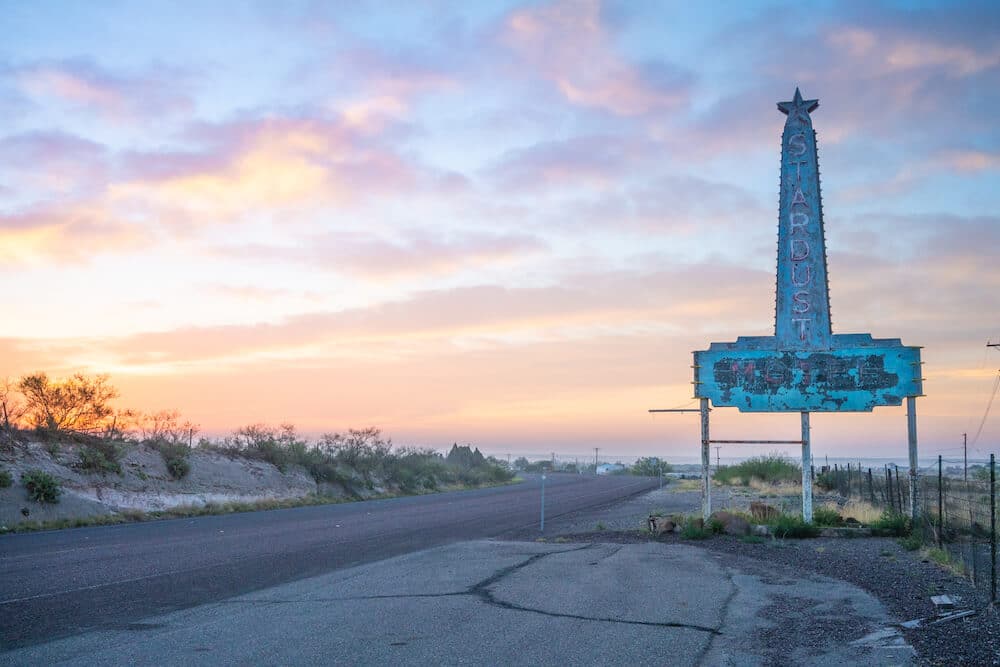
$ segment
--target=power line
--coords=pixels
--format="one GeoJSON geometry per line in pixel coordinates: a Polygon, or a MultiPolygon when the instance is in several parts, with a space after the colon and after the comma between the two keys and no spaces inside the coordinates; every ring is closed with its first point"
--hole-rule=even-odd
{"type": "MultiPolygon", "coordinates": [[[[982,431],[990,412],[992,404],[1000,387],[1000,371],[998,371],[984,414],[971,443],[973,446],[977,443],[982,431]]],[[[1000,347],[1000,343],[995,346],[1000,347]]]]}

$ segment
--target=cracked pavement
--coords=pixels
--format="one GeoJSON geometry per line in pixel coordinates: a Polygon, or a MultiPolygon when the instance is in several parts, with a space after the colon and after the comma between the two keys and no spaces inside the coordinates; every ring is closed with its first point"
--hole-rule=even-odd
{"type": "Polygon", "coordinates": [[[337,571],[224,600],[16,650],[1,656],[14,664],[160,665],[315,664],[632,664],[644,665],[909,664],[913,652],[889,633],[885,639],[852,644],[844,638],[857,639],[885,630],[892,622],[880,603],[868,594],[844,582],[820,577],[800,578],[769,571],[688,545],[655,543],[626,544],[509,542],[480,540],[449,545],[337,571]],[[824,622],[835,623],[837,632],[823,633],[824,622]]]}

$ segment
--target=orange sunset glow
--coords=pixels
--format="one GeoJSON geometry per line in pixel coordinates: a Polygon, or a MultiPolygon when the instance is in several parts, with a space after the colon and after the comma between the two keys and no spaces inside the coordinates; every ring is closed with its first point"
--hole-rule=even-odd
{"type": "MultiPolygon", "coordinates": [[[[367,5],[259,2],[230,13],[223,4],[190,5],[184,16],[169,6],[65,5],[57,22],[48,3],[8,4],[0,57],[0,268],[5,286],[0,330],[0,379],[43,370],[51,376],[108,373],[121,395],[115,404],[148,412],[174,408],[211,436],[251,423],[293,422],[305,435],[376,425],[400,444],[442,448],[467,441],[491,454],[645,456],[695,459],[700,448],[697,415],[651,416],[646,410],[692,405],[692,351],[742,335],[773,334],[778,166],[783,118],[774,107],[798,86],[822,105],[812,115],[820,154],[833,331],[871,334],[923,346],[925,397],[919,399],[921,457],[957,449],[969,432],[971,459],[996,448],[1000,422],[983,416],[1000,361],[1000,304],[1000,49],[995,38],[996,9],[985,5],[900,7],[895,3],[808,7],[753,4],[737,8],[592,2],[367,5]]],[[[870,414],[814,416],[813,455],[906,457],[905,408],[881,408],[870,414]]],[[[796,438],[798,415],[748,415],[722,408],[712,413],[714,437],[796,438]]],[[[772,448],[747,446],[722,456],[754,455],[772,448]]]]}

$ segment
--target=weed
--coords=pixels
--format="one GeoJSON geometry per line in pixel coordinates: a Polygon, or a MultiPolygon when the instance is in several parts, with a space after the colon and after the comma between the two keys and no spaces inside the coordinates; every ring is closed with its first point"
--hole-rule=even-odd
{"type": "Polygon", "coordinates": [[[122,474],[122,469],[120,464],[121,450],[114,442],[109,442],[104,446],[82,445],[79,450],[79,467],[86,472],[105,474],[110,473],[122,474]]]}
{"type": "Polygon", "coordinates": [[[555,538],[554,542],[559,543],[565,543],[569,542],[569,539],[565,537],[559,537],[555,538]]]}
{"type": "Polygon", "coordinates": [[[190,464],[187,458],[179,457],[172,457],[174,458],[167,459],[165,463],[169,473],[174,480],[179,480],[185,477],[190,472],[190,464]]]}
{"type": "Polygon", "coordinates": [[[606,525],[602,522],[598,522],[596,525],[596,530],[598,531],[602,531],[606,530],[606,525]]]}
{"type": "Polygon", "coordinates": [[[911,526],[910,519],[904,515],[896,512],[885,510],[878,519],[871,524],[872,534],[878,536],[905,537],[909,535],[911,530],[911,526]]]}
{"type": "Polygon", "coordinates": [[[768,483],[789,482],[800,481],[802,472],[800,467],[780,454],[773,453],[768,455],[753,457],[734,465],[721,466],[716,472],[714,476],[720,483],[729,485],[748,486],[753,479],[768,483]]]}
{"type": "Polygon", "coordinates": [[[706,539],[712,535],[712,531],[705,528],[699,519],[689,519],[685,523],[680,536],[685,539],[697,540],[706,539]]]}
{"type": "Polygon", "coordinates": [[[61,489],[57,480],[49,474],[37,469],[31,469],[21,474],[21,479],[28,493],[29,499],[41,503],[58,503],[61,495],[61,489]]]}
{"type": "Polygon", "coordinates": [[[824,506],[815,508],[813,512],[813,522],[818,526],[840,526],[843,522],[842,518],[836,509],[824,506]]]}
{"type": "Polygon", "coordinates": [[[964,564],[960,561],[953,560],[950,554],[945,550],[932,547],[924,550],[922,554],[925,558],[929,560],[959,576],[963,576],[965,572],[964,564]]]}
{"type": "Polygon", "coordinates": [[[11,486],[13,482],[12,476],[10,472],[4,469],[0,469],[0,488],[7,488],[11,486]]]}
{"type": "Polygon", "coordinates": [[[899,544],[905,549],[909,551],[915,551],[922,547],[923,542],[920,535],[915,532],[898,540],[899,544]]]}
{"type": "Polygon", "coordinates": [[[770,524],[772,533],[778,538],[794,538],[796,539],[817,537],[821,531],[820,527],[814,524],[807,523],[799,516],[780,515],[770,524]]]}
{"type": "Polygon", "coordinates": [[[725,530],[725,524],[720,520],[715,518],[711,518],[708,523],[707,528],[712,534],[722,534],[725,530]]]}

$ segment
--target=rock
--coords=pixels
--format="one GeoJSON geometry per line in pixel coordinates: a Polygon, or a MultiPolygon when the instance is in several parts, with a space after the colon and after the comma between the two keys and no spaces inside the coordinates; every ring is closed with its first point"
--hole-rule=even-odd
{"type": "Polygon", "coordinates": [[[712,514],[711,519],[722,524],[724,532],[731,535],[747,535],[750,531],[750,525],[746,520],[739,516],[726,511],[719,511],[712,514]]]}
{"type": "Polygon", "coordinates": [[[673,532],[675,528],[675,523],[669,519],[664,517],[654,517],[653,526],[653,532],[657,535],[661,535],[669,532],[673,532]]]}
{"type": "Polygon", "coordinates": [[[741,536],[748,535],[750,531],[750,524],[744,519],[740,517],[734,516],[724,525],[725,534],[741,536]]]}
{"type": "Polygon", "coordinates": [[[762,537],[766,537],[770,535],[769,527],[766,525],[761,524],[757,525],[754,525],[750,528],[753,535],[762,537]]]}

